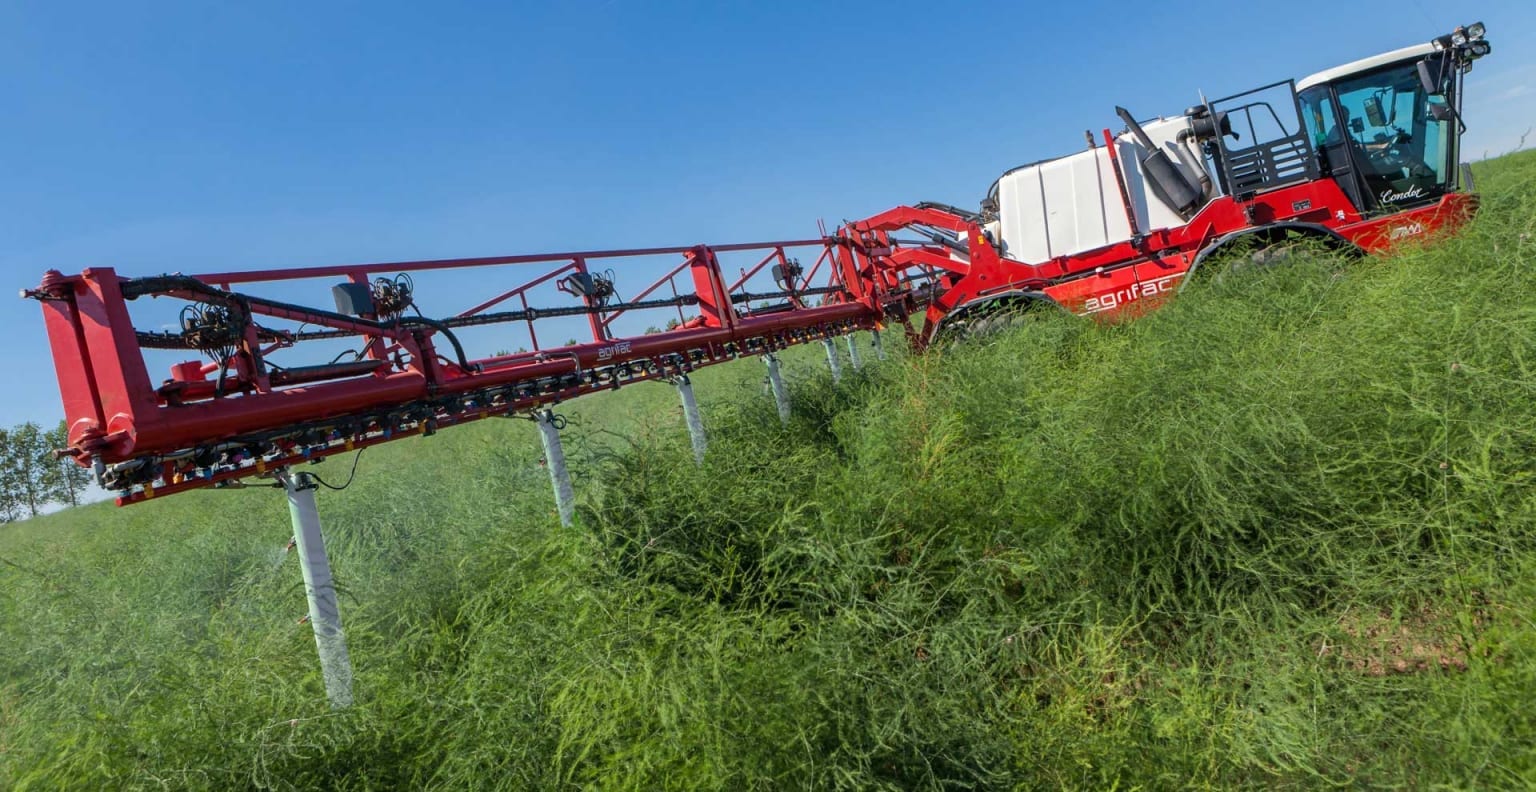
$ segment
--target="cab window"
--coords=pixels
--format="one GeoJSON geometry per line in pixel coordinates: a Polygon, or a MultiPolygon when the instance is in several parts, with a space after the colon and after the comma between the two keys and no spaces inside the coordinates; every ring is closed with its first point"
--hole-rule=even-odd
{"type": "Polygon", "coordinates": [[[1444,191],[1449,173],[1449,120],[1435,120],[1430,99],[1422,90],[1414,64],[1410,63],[1337,83],[1336,87],[1343,131],[1360,166],[1370,193],[1383,208],[1430,201],[1444,191]]]}

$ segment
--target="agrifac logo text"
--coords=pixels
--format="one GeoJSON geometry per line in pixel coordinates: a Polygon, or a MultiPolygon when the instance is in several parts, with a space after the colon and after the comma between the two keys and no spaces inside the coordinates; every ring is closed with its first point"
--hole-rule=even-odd
{"type": "Polygon", "coordinates": [[[603,347],[598,350],[598,360],[603,361],[610,360],[616,356],[628,353],[632,347],[630,341],[623,341],[608,347],[603,347]]]}
{"type": "Polygon", "coordinates": [[[1171,291],[1175,281],[1183,276],[1183,272],[1132,285],[1127,288],[1089,298],[1083,303],[1083,313],[1095,313],[1114,309],[1127,303],[1160,293],[1171,291]]]}

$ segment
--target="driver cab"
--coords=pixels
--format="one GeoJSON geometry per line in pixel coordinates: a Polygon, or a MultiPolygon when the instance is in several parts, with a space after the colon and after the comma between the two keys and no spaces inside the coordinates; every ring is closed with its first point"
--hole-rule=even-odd
{"type": "Polygon", "coordinates": [[[1323,172],[1337,181],[1363,215],[1381,214],[1432,203],[1457,187],[1457,145],[1461,125],[1454,109],[1456,69],[1422,69],[1419,64],[1435,62],[1438,50],[1430,43],[1389,53],[1314,75],[1298,83],[1298,95],[1305,125],[1317,152],[1323,172]]]}

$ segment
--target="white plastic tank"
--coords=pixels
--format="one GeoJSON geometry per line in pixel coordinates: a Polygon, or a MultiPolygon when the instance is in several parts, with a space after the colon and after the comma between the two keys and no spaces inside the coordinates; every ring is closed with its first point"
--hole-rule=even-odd
{"type": "MultiPolygon", "coordinates": [[[[993,229],[1003,246],[1004,256],[1033,265],[1129,240],[1132,234],[1107,147],[1099,146],[1089,150],[1011,170],[997,181],[998,223],[993,229]]],[[[1117,152],[1137,224],[1142,232],[1175,227],[1187,222],[1172,207],[1165,205],[1149,188],[1140,164],[1145,152],[1129,132],[1116,138],[1117,152]]],[[[1190,180],[1204,191],[1202,205],[1214,196],[1202,162],[1192,142],[1180,142],[1180,133],[1191,129],[1191,120],[1185,117],[1155,120],[1142,125],[1148,136],[1190,180]]]]}

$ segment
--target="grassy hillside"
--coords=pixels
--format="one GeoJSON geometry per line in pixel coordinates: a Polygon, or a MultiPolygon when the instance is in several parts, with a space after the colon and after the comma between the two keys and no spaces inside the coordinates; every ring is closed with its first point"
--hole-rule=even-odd
{"type": "MultiPolygon", "coordinates": [[[[1051,316],[995,339],[873,367],[832,387],[815,347],[798,351],[791,370],[797,417],[782,430],[752,360],[696,377],[712,437],[710,460],[693,468],[671,388],[647,384],[573,405],[580,525],[559,528],[531,424],[492,422],[367,451],[351,488],[319,496],[357,675],[358,705],[338,714],[325,705],[296,560],[281,553],[289,532],[283,497],[270,489],[188,494],[123,510],[89,506],[0,531],[0,788],[893,788],[1454,786],[1527,789],[1536,777],[1536,629],[1536,303],[1536,154],[1526,152],[1480,168],[1485,210],[1465,234],[1432,247],[1349,264],[1321,257],[1211,285],[1144,319],[1115,327],[1051,316]]],[[[347,463],[319,468],[334,484],[347,463]]]]}

